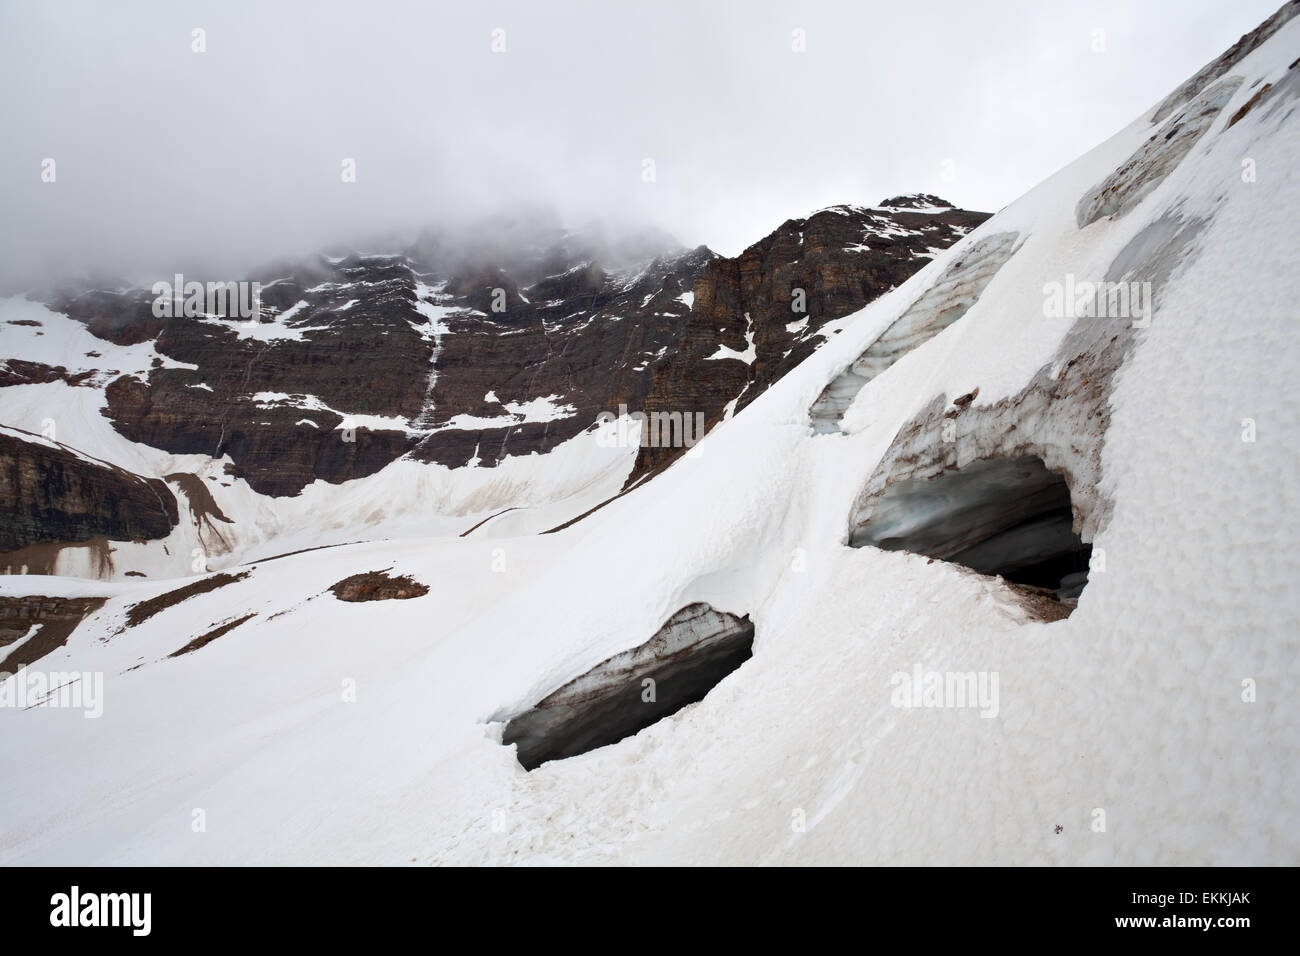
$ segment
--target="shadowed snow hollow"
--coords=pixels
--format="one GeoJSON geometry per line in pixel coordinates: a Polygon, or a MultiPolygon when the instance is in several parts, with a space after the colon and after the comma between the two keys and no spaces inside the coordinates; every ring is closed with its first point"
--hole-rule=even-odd
{"type": "Polygon", "coordinates": [[[519,763],[530,771],[545,762],[577,755],[618,741],[703,698],[711,688],[750,657],[755,627],[748,619],[721,612],[699,602],[676,612],[647,643],[608,659],[546,697],[534,707],[508,720],[503,735],[503,744],[516,744],[519,763]]]}

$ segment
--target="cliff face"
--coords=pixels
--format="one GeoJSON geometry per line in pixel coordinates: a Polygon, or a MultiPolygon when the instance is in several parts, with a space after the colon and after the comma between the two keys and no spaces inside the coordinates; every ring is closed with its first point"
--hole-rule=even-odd
{"type": "MultiPolygon", "coordinates": [[[[804,218],[791,220],[734,259],[714,259],[695,282],[693,310],[674,356],[657,366],[646,405],[646,412],[704,413],[708,428],[720,421],[731,401],[738,411],[813,352],[824,339],[819,333],[824,323],[850,314],[899,284],[987,218],[988,214],[957,209],[930,194],[890,198],[874,209],[839,205],[804,218]]],[[[642,447],[629,484],[666,467],[686,449],[642,447]]]]}
{"type": "Polygon", "coordinates": [[[492,312],[490,302],[479,312],[454,310],[445,317],[427,409],[413,457],[457,468],[475,460],[481,466],[495,465],[503,456],[545,452],[589,428],[602,412],[615,411],[620,403],[635,409],[643,405],[651,384],[651,368],[676,347],[691,309],[685,292],[714,255],[704,246],[694,251],[659,257],[638,269],[609,275],[596,263],[582,263],[523,289],[517,301],[507,293],[505,312],[492,312]]]}
{"type": "MultiPolygon", "coordinates": [[[[151,359],[133,366],[113,365],[94,348],[51,364],[19,355],[0,368],[0,386],[56,381],[104,390],[103,413],[122,436],[171,453],[227,458],[226,472],[265,496],[292,496],[316,480],[338,483],[371,475],[403,456],[448,467],[493,467],[507,457],[545,453],[589,429],[606,412],[664,412],[712,427],[729,410],[743,407],[818,347],[824,322],[849,314],[900,282],[987,217],[955,209],[933,196],[891,199],[879,208],[835,207],[786,223],[735,259],[720,259],[704,246],[688,251],[655,234],[619,243],[534,222],[504,222],[462,237],[446,232],[426,235],[397,254],[322,256],[270,266],[248,280],[261,284],[260,310],[247,321],[222,304],[205,303],[197,315],[154,316],[152,289],[64,289],[45,298],[50,307],[82,323],[93,336],[127,350],[153,350],[151,359]]],[[[633,480],[663,467],[683,448],[640,448],[633,480]]]]}
{"type": "MultiPolygon", "coordinates": [[[[635,268],[608,273],[598,262],[584,260],[522,286],[507,269],[422,261],[411,255],[322,258],[264,275],[261,314],[251,322],[218,314],[154,319],[147,292],[64,294],[50,303],[118,344],[148,343],[170,362],[111,379],[105,389],[105,414],[123,436],[170,452],[231,458],[227,470],[264,495],[293,495],[316,479],[336,483],[372,474],[403,455],[456,468],[472,463],[490,468],[506,456],[543,453],[589,428],[600,413],[623,404],[639,407],[650,389],[650,367],[675,347],[690,309],[688,290],[714,254],[704,247],[661,255],[635,268]]],[[[9,365],[13,385],[59,377],[65,371],[9,365]]],[[[570,253],[551,250],[541,260],[507,263],[528,279],[570,253]]]]}
{"type": "Polygon", "coordinates": [[[410,269],[394,260],[355,260],[327,268],[312,268],[264,282],[262,323],[216,316],[167,318],[153,345],[159,353],[194,368],[156,367],[144,375],[121,375],[106,388],[106,414],[125,437],[178,454],[195,453],[232,458],[231,471],[260,492],[272,495],[293,494],[318,477],[335,482],[372,474],[411,448],[404,421],[418,414],[423,401],[432,348],[415,324],[424,320],[413,310],[414,282],[410,269]],[[344,417],[380,416],[356,429],[343,440],[344,417]]]}
{"type": "Polygon", "coordinates": [[[0,556],[37,544],[83,542],[99,537],[120,541],[145,540],[165,537],[178,522],[177,502],[164,481],[146,478],[96,460],[18,429],[0,428],[0,556]]]}

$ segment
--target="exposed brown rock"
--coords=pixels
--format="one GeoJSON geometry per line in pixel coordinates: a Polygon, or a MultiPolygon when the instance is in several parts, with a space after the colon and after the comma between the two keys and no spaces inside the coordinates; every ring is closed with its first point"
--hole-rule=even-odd
{"type": "MultiPolygon", "coordinates": [[[[517,301],[508,293],[505,313],[457,313],[446,318],[452,332],[442,337],[434,388],[429,395],[433,412],[424,421],[431,430],[411,455],[455,468],[475,459],[483,466],[492,466],[506,456],[545,452],[587,430],[602,412],[617,412],[620,404],[638,410],[649,392],[653,367],[674,355],[691,308],[681,297],[715,254],[703,247],[688,252],[657,258],[637,271],[606,273],[597,263],[581,263],[562,273],[546,277],[523,290],[529,302],[517,301]],[[556,404],[571,407],[572,413],[550,422],[512,423],[504,404],[554,395],[556,404]],[[501,426],[454,429],[443,427],[459,413],[503,421],[501,426]]],[[[478,305],[490,309],[489,299],[478,298],[478,305]]],[[[449,285],[475,295],[469,286],[449,285]]]]}
{"type": "Polygon", "coordinates": [[[148,479],[16,428],[0,433],[0,556],[34,544],[85,542],[98,535],[117,541],[139,541],[166,537],[179,520],[175,498],[162,480],[148,479]]]}
{"type": "Polygon", "coordinates": [[[329,590],[341,601],[358,602],[396,599],[401,600],[421,597],[428,593],[429,588],[408,576],[390,576],[384,571],[372,571],[353,575],[334,584],[329,590]]]}
{"type": "Polygon", "coordinates": [[[41,384],[60,381],[72,386],[80,386],[93,383],[96,374],[93,370],[73,373],[63,366],[51,366],[43,363],[11,358],[0,364],[0,387],[30,384],[41,384]]]}
{"type": "Polygon", "coordinates": [[[166,480],[176,484],[181,490],[189,504],[190,513],[203,543],[210,553],[227,553],[230,548],[230,543],[215,522],[221,522],[228,525],[234,522],[222,512],[204,481],[197,475],[186,473],[173,473],[166,476],[166,480]]]}
{"type": "Polygon", "coordinates": [[[59,565],[65,557],[70,557],[69,552],[86,551],[89,576],[99,578],[110,577],[114,570],[113,554],[115,550],[109,540],[100,534],[81,542],[59,543],[38,543],[0,555],[0,573],[11,574],[52,575],[59,573],[59,565]]]}
{"type": "Polygon", "coordinates": [[[192,583],[138,603],[127,609],[126,622],[128,627],[137,626],[155,615],[192,597],[215,590],[248,577],[250,571],[244,571],[237,574],[221,573],[212,574],[192,583]]]}
{"type": "MultiPolygon", "coordinates": [[[[817,334],[826,322],[848,315],[898,285],[931,260],[934,250],[947,248],[989,217],[986,213],[959,210],[934,196],[893,197],[874,210],[841,205],[790,221],[734,259],[714,259],[695,282],[692,313],[672,356],[656,367],[645,409],[649,413],[705,413],[706,430],[720,421],[729,402],[735,400],[738,411],[814,352],[823,339],[817,334]],[[714,359],[721,345],[744,354],[752,335],[756,356],[751,364],[731,358],[714,359]],[[921,207],[942,208],[941,212],[919,212],[921,207]]],[[[628,484],[661,470],[686,451],[685,447],[642,447],[628,484]]]]}
{"type": "Polygon", "coordinates": [[[176,651],[168,655],[170,659],[198,650],[247,621],[256,616],[256,613],[251,613],[225,623],[192,640],[176,651]]]}
{"type": "Polygon", "coordinates": [[[24,666],[34,663],[65,644],[71,634],[82,620],[105,603],[104,598],[76,598],[33,596],[8,597],[0,595],[0,650],[23,638],[35,624],[40,628],[34,635],[0,659],[0,675],[12,674],[24,666]]]}
{"type": "MultiPolygon", "coordinates": [[[[896,197],[887,209],[833,208],[789,223],[735,260],[720,260],[704,246],[688,251],[655,234],[621,242],[517,218],[472,235],[429,233],[400,255],[318,257],[263,270],[260,321],[278,323],[275,337],[248,336],[239,317],[154,317],[149,289],[120,292],[64,290],[46,300],[113,343],[152,342],[160,354],[194,369],[157,361],[147,373],[119,375],[106,386],[106,415],[126,438],[175,453],[230,457],[229,472],[267,496],[295,495],[313,481],[341,482],[369,476],[402,456],[453,467],[492,467],[508,456],[544,453],[584,432],[604,413],[656,411],[700,414],[712,426],[732,400],[741,408],[818,347],[823,322],[850,313],[909,275],[986,216],[954,209],[933,197],[896,197]],[[707,360],[722,345],[744,352],[749,313],[758,356],[754,363],[707,360]],[[519,409],[546,398],[563,411],[546,421],[528,421],[519,409]],[[348,416],[379,416],[387,421],[348,429],[348,416]],[[791,292],[803,288],[807,311],[792,311],[791,292]]],[[[643,449],[635,478],[673,458],[681,449],[643,449]]],[[[60,373],[36,368],[13,373],[24,381],[60,373]]]]}

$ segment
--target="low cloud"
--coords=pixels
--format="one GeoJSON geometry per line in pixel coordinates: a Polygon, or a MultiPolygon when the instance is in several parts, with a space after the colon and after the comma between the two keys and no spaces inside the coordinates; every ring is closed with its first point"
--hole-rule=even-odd
{"type": "Polygon", "coordinates": [[[569,2],[484,4],[253,2],[4,4],[0,9],[0,183],[0,286],[23,287],[54,276],[91,271],[137,278],[181,272],[224,272],[342,242],[357,245],[414,236],[423,226],[461,222],[517,207],[551,208],[566,222],[604,221],[613,230],[659,228],[683,242],[733,254],[787,219],[839,201],[867,204],[896,193],[928,190],[969,208],[995,210],[1131,120],[1272,11],[1276,1],[1262,2],[1094,3],[1072,8],[1034,3],[899,5],[844,3],[702,3],[657,1],[612,4],[569,2]]]}

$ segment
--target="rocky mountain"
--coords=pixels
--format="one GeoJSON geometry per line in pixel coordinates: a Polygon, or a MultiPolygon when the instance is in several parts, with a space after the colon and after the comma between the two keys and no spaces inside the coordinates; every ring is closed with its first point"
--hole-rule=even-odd
{"type": "MultiPolygon", "coordinates": [[[[337,485],[374,475],[399,459],[457,470],[494,468],[507,459],[543,455],[595,429],[604,415],[662,414],[704,423],[688,440],[632,441],[637,461],[621,478],[628,485],[667,465],[722,419],[747,403],[818,348],[824,323],[852,312],[897,285],[986,218],[929,195],[892,198],[876,208],[839,206],[788,222],[732,260],[704,248],[683,249],[655,232],[615,240],[596,229],[570,231],[535,213],[478,224],[459,238],[453,229],[430,230],[398,251],[375,254],[349,252],[275,264],[244,280],[261,285],[256,312],[236,296],[185,304],[186,276],[165,280],[181,287],[161,310],[156,288],[59,288],[42,295],[44,315],[7,321],[0,390],[55,384],[102,394],[101,413],[128,442],[188,461],[164,465],[154,480],[194,473],[196,461],[220,464],[206,479],[215,489],[242,482],[259,497],[296,496],[315,481],[337,485]],[[93,346],[46,362],[56,314],[83,325],[93,346]],[[124,369],[123,350],[148,360],[124,369]]],[[[15,489],[0,504],[14,514],[30,512],[35,504],[15,489]]],[[[171,529],[159,526],[143,537],[163,537],[171,529]]],[[[81,527],[70,517],[49,527],[81,527]]]]}
{"type": "MultiPolygon", "coordinates": [[[[902,283],[935,256],[989,218],[988,214],[956,209],[950,203],[929,194],[889,198],[876,207],[835,206],[786,223],[733,259],[714,259],[697,279],[692,310],[673,355],[653,368],[653,383],[646,402],[647,413],[704,412],[706,429],[743,407],[814,352],[825,340],[820,331],[826,322],[848,315],[902,283]]],[[[682,447],[644,445],[629,480],[629,485],[665,467],[682,453],[682,447]]]]}

